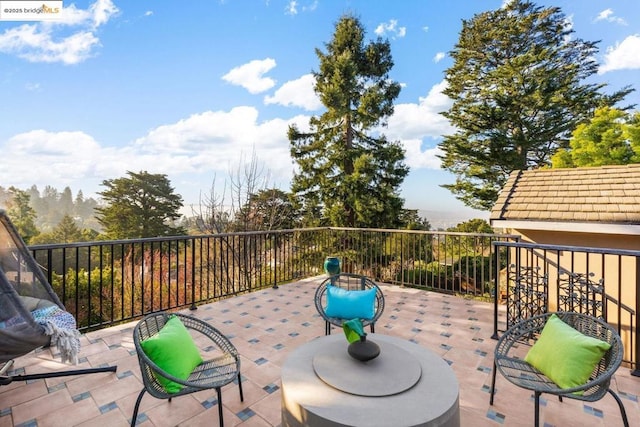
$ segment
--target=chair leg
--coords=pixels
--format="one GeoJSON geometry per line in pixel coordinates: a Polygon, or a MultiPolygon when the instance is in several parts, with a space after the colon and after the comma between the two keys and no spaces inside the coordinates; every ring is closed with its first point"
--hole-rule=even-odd
{"type": "Polygon", "coordinates": [[[375,333],[375,327],[373,322],[370,326],[371,332],[371,333],[375,333]]]}
{"type": "Polygon", "coordinates": [[[539,415],[540,397],[541,393],[536,391],[535,394],[535,408],[534,425],[535,427],[539,427],[539,415]]]}
{"type": "Polygon", "coordinates": [[[240,371],[238,374],[238,383],[239,387],[240,397],[241,402],[243,402],[244,398],[243,397],[243,393],[241,377],[240,371]]]}
{"type": "Polygon", "coordinates": [[[496,373],[496,365],[495,360],[494,360],[492,372],[492,379],[490,393],[490,405],[493,405],[495,389],[496,373]]]}
{"type": "Polygon", "coordinates": [[[331,333],[331,324],[327,321],[325,321],[325,335],[330,335],[331,333]]]}
{"type": "Polygon", "coordinates": [[[141,392],[139,394],[136,401],[133,414],[131,421],[131,427],[135,427],[139,408],[140,403],[143,396],[146,390],[144,387],[141,392]]]}
{"type": "Polygon", "coordinates": [[[222,427],[224,426],[223,416],[222,401],[221,392],[221,388],[216,388],[218,402],[219,422],[219,426],[222,427]]]}
{"type": "Polygon", "coordinates": [[[629,425],[627,416],[626,411],[622,402],[617,394],[610,389],[608,389],[608,392],[613,396],[617,403],[620,409],[623,422],[625,427],[629,427],[629,425]]]}

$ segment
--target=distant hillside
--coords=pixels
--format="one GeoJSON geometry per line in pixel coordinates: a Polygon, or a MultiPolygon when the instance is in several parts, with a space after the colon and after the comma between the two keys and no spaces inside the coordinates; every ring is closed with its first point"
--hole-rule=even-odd
{"type": "Polygon", "coordinates": [[[419,216],[427,219],[431,225],[432,230],[445,230],[455,226],[458,224],[472,219],[479,218],[489,221],[489,212],[475,212],[471,210],[465,210],[460,212],[425,210],[418,210],[419,216]]]}

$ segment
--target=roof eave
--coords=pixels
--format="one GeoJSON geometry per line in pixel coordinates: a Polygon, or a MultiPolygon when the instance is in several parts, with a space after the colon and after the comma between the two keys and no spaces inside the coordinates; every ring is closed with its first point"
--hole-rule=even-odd
{"type": "Polygon", "coordinates": [[[570,232],[599,234],[640,235],[640,224],[626,224],[624,223],[610,224],[590,222],[566,222],[544,221],[514,220],[503,220],[494,219],[490,220],[492,228],[532,230],[570,232]]]}

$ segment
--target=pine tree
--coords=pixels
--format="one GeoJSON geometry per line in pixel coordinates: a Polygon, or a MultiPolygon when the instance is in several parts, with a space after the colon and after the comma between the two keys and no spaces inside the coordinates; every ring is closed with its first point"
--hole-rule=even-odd
{"type": "Polygon", "coordinates": [[[319,71],[315,72],[315,90],[327,110],[320,116],[310,118],[310,132],[302,132],[295,126],[290,127],[288,136],[291,144],[291,154],[299,168],[292,182],[292,192],[309,225],[314,221],[309,219],[320,217],[318,223],[338,226],[393,227],[398,225],[404,203],[397,192],[409,170],[404,163],[404,152],[399,142],[389,141],[374,129],[386,125],[386,119],[394,112],[393,102],[400,93],[400,85],[390,79],[389,73],[393,65],[389,42],[379,39],[365,44],[365,32],[359,20],[352,16],[344,16],[337,22],[332,40],[325,45],[326,52],[316,49],[320,64],[319,71]]]}
{"type": "Polygon", "coordinates": [[[448,88],[443,92],[455,101],[445,114],[457,130],[453,135],[446,135],[440,146],[442,167],[456,175],[456,183],[443,185],[468,206],[478,209],[490,209],[512,170],[525,170],[549,165],[553,154],[557,149],[566,147],[572,130],[580,123],[588,119],[596,107],[615,104],[632,91],[627,87],[608,96],[600,93],[606,84],[583,83],[586,79],[596,73],[598,65],[594,58],[597,51],[597,42],[587,42],[575,37],[566,17],[558,7],[543,8],[524,0],[513,0],[502,8],[476,15],[469,21],[464,21],[459,40],[451,54],[454,64],[445,72],[448,88]]]}
{"type": "Polygon", "coordinates": [[[127,172],[128,177],[106,180],[101,183],[108,189],[99,193],[106,205],[95,209],[98,214],[98,220],[110,238],[139,238],[186,234],[185,230],[181,227],[174,226],[173,222],[181,217],[179,210],[183,205],[181,196],[175,194],[166,175],[162,174],[151,174],[145,171],[139,173],[127,172]]]}
{"type": "Polygon", "coordinates": [[[31,239],[38,235],[39,233],[35,223],[37,215],[35,211],[30,205],[30,197],[28,193],[12,186],[8,188],[11,198],[7,204],[7,215],[24,241],[28,244],[30,243],[31,239]]]}

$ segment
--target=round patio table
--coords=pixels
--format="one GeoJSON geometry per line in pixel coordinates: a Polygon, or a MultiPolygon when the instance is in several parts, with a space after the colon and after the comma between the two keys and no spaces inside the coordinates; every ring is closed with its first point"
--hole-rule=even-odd
{"type": "Polygon", "coordinates": [[[395,337],[377,334],[368,334],[367,339],[377,343],[381,350],[380,356],[368,362],[359,362],[347,354],[348,343],[342,333],[318,338],[297,348],[289,355],[282,368],[281,378],[282,404],[282,427],[315,426],[361,426],[371,427],[430,426],[459,427],[460,423],[458,382],[452,369],[440,356],[417,344],[395,337]]]}

